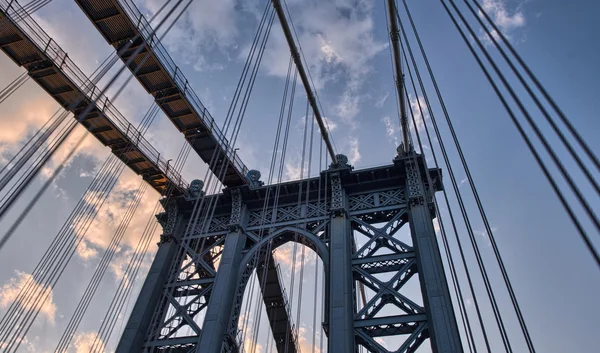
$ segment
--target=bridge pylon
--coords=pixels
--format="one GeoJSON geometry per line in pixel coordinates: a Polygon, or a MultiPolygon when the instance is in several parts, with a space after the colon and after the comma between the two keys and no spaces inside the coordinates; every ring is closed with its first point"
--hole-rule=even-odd
{"type": "Polygon", "coordinates": [[[401,149],[391,165],[353,171],[345,156],[339,154],[336,162],[316,177],[279,184],[278,199],[265,203],[270,185],[264,186],[254,178],[247,185],[225,189],[222,194],[205,196],[192,189],[188,195],[171,198],[164,202],[165,212],[156,216],[164,228],[158,251],[119,343],[116,353],[158,351],[215,353],[244,351],[238,328],[246,286],[254,273],[259,272],[260,287],[278,353],[299,351],[296,327],[291,321],[284,290],[274,262],[273,251],[283,244],[295,241],[313,250],[322,261],[325,279],[323,329],[328,338],[328,352],[357,352],[360,345],[370,352],[415,352],[428,338],[433,352],[463,352],[462,346],[434,227],[433,193],[442,189],[441,170],[427,168],[423,156],[412,152],[405,154],[401,149]],[[212,217],[200,217],[191,230],[190,218],[198,197],[204,197],[203,205],[215,205],[212,217]],[[412,300],[403,288],[417,274],[423,300],[412,300]],[[380,338],[395,336],[400,347],[390,350],[380,338]],[[409,227],[409,242],[402,238],[400,229],[409,227]],[[366,298],[365,289],[371,294],[366,298]]]}

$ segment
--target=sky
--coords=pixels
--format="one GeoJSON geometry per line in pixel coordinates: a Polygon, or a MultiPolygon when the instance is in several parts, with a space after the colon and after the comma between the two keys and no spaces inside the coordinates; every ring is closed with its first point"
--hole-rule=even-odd
{"type": "MultiPolygon", "coordinates": [[[[535,162],[438,1],[410,1],[409,4],[488,217],[538,352],[594,352],[600,343],[596,330],[600,310],[595,299],[600,291],[600,273],[535,162]]],[[[391,163],[400,136],[383,0],[287,0],[338,154],[344,153],[356,169],[391,163]]],[[[600,80],[597,15],[600,5],[596,1],[520,0],[482,0],[494,19],[595,152],[600,151],[600,122],[592,117],[600,108],[596,94],[600,80]]],[[[163,42],[201,99],[219,123],[226,114],[265,1],[196,0],[163,42]]],[[[108,154],[108,149],[90,137],[43,196],[0,255],[0,315],[13,301],[19,284],[27,278],[108,154]]],[[[142,181],[126,169],[55,287],[21,348],[22,351],[52,351],[117,226],[130,191],[142,181]]],[[[247,167],[261,171],[266,181],[290,50],[276,21],[269,41],[236,147],[247,167]]],[[[33,17],[69,54],[70,58],[88,75],[113,51],[73,1],[54,0],[33,17]]],[[[20,145],[55,112],[57,104],[32,81],[27,83],[0,107],[0,162],[3,166],[20,145]]],[[[79,329],[70,351],[86,352],[144,226],[151,215],[159,195],[147,191],[117,255],[79,329]]],[[[284,179],[299,179],[306,98],[299,92],[294,111],[284,179]]],[[[162,112],[146,136],[167,160],[176,157],[184,141],[162,112]]],[[[114,103],[132,123],[140,121],[153,100],[134,79],[114,103]]],[[[511,337],[515,337],[516,352],[525,351],[489,246],[481,247],[502,311],[507,313],[511,337]]],[[[59,159],[65,156],[75,143],[70,140],[0,225],[3,234],[59,159]]],[[[585,182],[563,150],[558,151],[594,209],[600,208],[600,199],[585,182]]],[[[6,56],[0,54],[0,87],[4,87],[23,71],[6,56]]],[[[186,180],[203,179],[207,168],[197,156],[191,155],[182,172],[186,180]]],[[[456,152],[448,146],[460,189],[467,194],[467,186],[456,152]]],[[[151,14],[163,3],[159,0],[135,0],[144,13],[151,14]]],[[[277,257],[286,276],[289,272],[290,247],[281,249],[277,257]]],[[[473,224],[480,244],[486,245],[485,231],[480,221],[473,224]]],[[[307,333],[313,319],[303,314],[301,326],[307,333]]],[[[143,265],[147,270],[156,246],[151,245],[143,265]]],[[[443,141],[451,147],[449,130],[442,124],[443,141]]],[[[598,247],[598,235],[588,223],[584,224],[598,247]]],[[[316,156],[311,169],[311,176],[319,170],[316,156]]],[[[106,352],[113,351],[116,340],[106,343],[106,352]]],[[[466,197],[467,208],[474,210],[474,199],[466,197]]],[[[478,297],[485,295],[481,283],[476,283],[478,297]]],[[[439,105],[433,105],[434,114],[442,120],[439,105]]],[[[450,187],[447,169],[443,166],[446,188],[450,187]]],[[[307,263],[307,273],[314,271],[314,260],[307,263]]],[[[411,92],[411,106],[421,98],[411,92]]],[[[420,118],[429,124],[432,118],[427,114],[420,118]]],[[[491,320],[489,309],[485,309],[485,319],[491,320]]],[[[558,147],[556,137],[549,140],[558,147]]],[[[491,339],[499,345],[498,336],[491,339]]]]}

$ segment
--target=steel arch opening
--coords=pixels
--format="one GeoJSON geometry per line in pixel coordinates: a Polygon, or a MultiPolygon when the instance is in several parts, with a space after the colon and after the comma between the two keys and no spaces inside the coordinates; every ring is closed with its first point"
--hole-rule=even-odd
{"type": "MultiPolygon", "coordinates": [[[[298,338],[297,333],[304,333],[305,329],[295,322],[300,316],[298,307],[291,308],[298,302],[302,292],[306,295],[322,298],[317,312],[317,302],[313,303],[314,307],[306,305],[302,308],[316,312],[315,326],[311,326],[319,331],[319,341],[324,334],[320,329],[323,318],[321,312],[325,306],[327,295],[327,276],[329,264],[329,251],[321,236],[326,232],[321,228],[316,234],[304,229],[291,226],[287,226],[273,232],[256,243],[243,257],[238,274],[238,283],[230,320],[229,330],[226,339],[226,345],[240,347],[249,345],[248,349],[253,349],[260,344],[252,339],[253,332],[268,326],[251,322],[257,317],[268,318],[270,323],[268,344],[277,345],[280,350],[303,344],[307,338],[298,338]],[[302,284],[294,281],[294,269],[296,278],[299,272],[306,270],[306,275],[315,278],[315,282],[308,292],[302,289],[302,284]],[[283,260],[292,253],[292,242],[294,247],[293,256],[298,262],[292,264],[283,260]],[[289,251],[283,255],[276,251],[284,249],[288,246],[289,251]],[[251,318],[247,316],[260,311],[261,313],[251,318]],[[287,274],[291,281],[287,281],[281,276],[287,274]],[[254,291],[262,298],[254,299],[254,291]],[[292,271],[292,277],[288,271],[292,271]],[[253,307],[252,301],[256,302],[253,307]]],[[[303,309],[302,322],[307,321],[303,309]]]]}

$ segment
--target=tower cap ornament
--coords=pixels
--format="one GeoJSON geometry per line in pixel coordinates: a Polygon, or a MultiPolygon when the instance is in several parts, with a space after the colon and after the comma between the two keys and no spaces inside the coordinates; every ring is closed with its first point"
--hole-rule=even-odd
{"type": "Polygon", "coordinates": [[[259,187],[264,185],[264,184],[260,179],[261,175],[260,171],[252,169],[248,171],[246,176],[250,186],[253,187],[259,187]]]}
{"type": "Polygon", "coordinates": [[[336,157],[336,161],[331,164],[329,168],[331,169],[344,168],[348,168],[353,169],[353,167],[347,163],[349,161],[347,156],[343,154],[337,154],[336,157]]]}
{"type": "Polygon", "coordinates": [[[203,180],[195,179],[190,183],[190,185],[188,189],[189,197],[194,198],[198,197],[201,194],[204,184],[203,180]]]}

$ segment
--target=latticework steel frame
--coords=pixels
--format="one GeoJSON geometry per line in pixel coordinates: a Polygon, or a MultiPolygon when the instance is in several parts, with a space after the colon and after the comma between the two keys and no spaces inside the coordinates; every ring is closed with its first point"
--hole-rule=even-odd
{"type": "MultiPolygon", "coordinates": [[[[431,217],[433,192],[441,189],[441,172],[427,169],[421,155],[397,156],[392,165],[355,171],[343,161],[322,172],[319,177],[279,184],[279,200],[270,199],[264,208],[269,186],[251,185],[225,189],[222,194],[205,197],[204,205],[216,202],[215,214],[204,222],[202,217],[193,231],[186,231],[195,200],[192,194],[172,199],[165,205],[166,212],[158,216],[164,229],[157,255],[116,352],[153,351],[190,352],[237,352],[241,345],[238,328],[246,286],[252,275],[271,262],[275,271],[271,252],[285,243],[295,241],[313,249],[322,260],[326,281],[324,330],[329,337],[328,352],[354,352],[361,345],[371,352],[393,352],[379,342],[382,337],[397,336],[404,341],[394,352],[414,352],[428,337],[435,352],[463,352],[431,217]],[[419,276],[422,300],[410,299],[402,287],[415,275],[419,276]],[[401,240],[397,233],[405,224],[410,226],[412,243],[401,240]],[[358,293],[365,289],[374,294],[362,304],[358,293]],[[366,241],[357,244],[358,234],[366,241]],[[299,192],[303,195],[299,204],[299,192]]],[[[275,330],[274,315],[269,315],[278,351],[297,351],[297,342],[281,283],[276,286],[261,286],[267,309],[287,311],[286,336],[275,330]],[[267,288],[279,288],[279,293],[266,293],[267,288]]],[[[271,279],[280,282],[276,274],[271,279]]]]}

